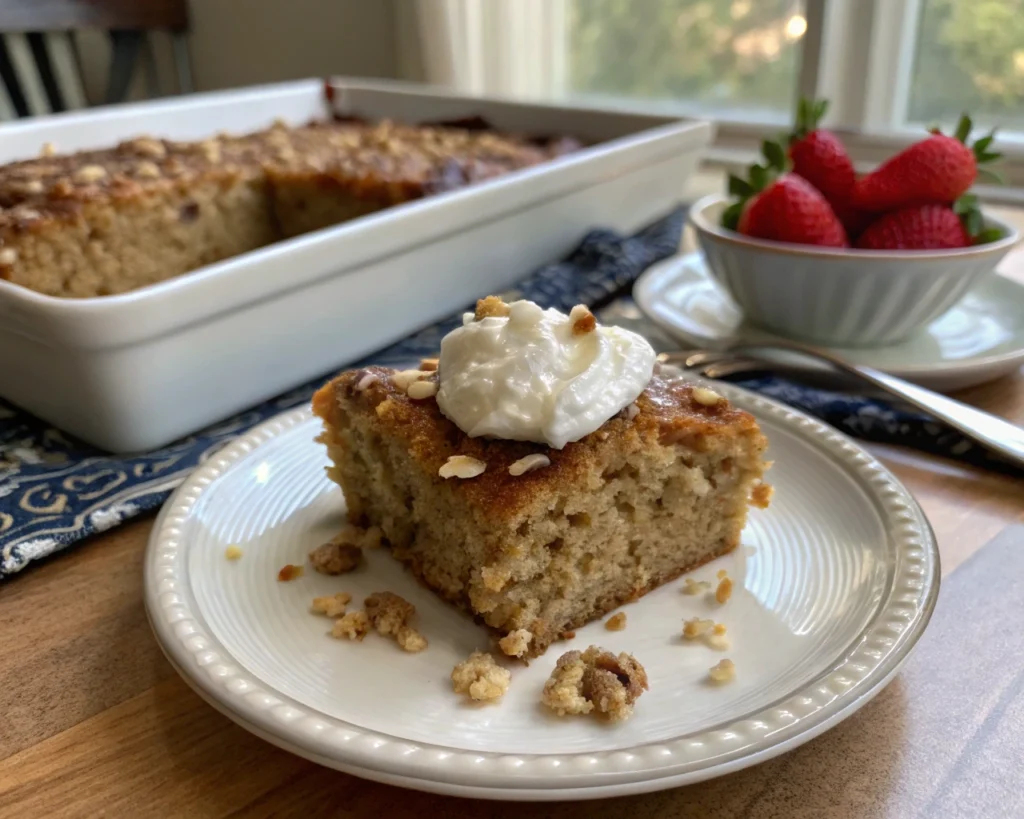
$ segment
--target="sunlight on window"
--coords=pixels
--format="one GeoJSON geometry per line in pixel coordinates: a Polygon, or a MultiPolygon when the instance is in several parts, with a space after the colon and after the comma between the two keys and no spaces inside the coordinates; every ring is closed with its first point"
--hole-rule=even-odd
{"type": "Polygon", "coordinates": [[[657,100],[678,100],[746,119],[786,120],[796,95],[800,42],[808,26],[800,0],[644,0],[570,0],[569,53],[569,88],[576,94],[643,98],[657,100]]]}

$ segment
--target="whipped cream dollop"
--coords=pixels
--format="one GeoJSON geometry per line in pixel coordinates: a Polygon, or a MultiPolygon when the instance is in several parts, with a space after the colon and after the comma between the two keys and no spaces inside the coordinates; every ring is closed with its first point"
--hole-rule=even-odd
{"type": "Polygon", "coordinates": [[[642,336],[617,327],[599,327],[585,308],[575,308],[571,316],[524,300],[508,304],[508,316],[492,315],[476,320],[474,314],[466,313],[463,326],[454,330],[442,339],[439,364],[440,384],[436,399],[441,411],[467,435],[543,443],[557,450],[588,435],[639,397],[652,377],[656,352],[642,336]]]}

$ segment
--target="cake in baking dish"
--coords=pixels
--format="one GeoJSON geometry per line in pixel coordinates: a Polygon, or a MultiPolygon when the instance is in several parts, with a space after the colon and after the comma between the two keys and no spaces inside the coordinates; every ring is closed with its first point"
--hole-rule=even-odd
{"type": "Polygon", "coordinates": [[[393,554],[440,596],[474,615],[498,634],[504,653],[529,659],[578,627],[739,545],[749,505],[766,506],[771,490],[762,480],[767,442],[754,418],[711,390],[656,370],[634,401],[584,436],[557,448],[532,441],[468,434],[442,412],[437,392],[446,377],[443,345],[440,372],[393,371],[375,367],[343,373],[317,392],[312,407],[324,423],[323,439],[330,458],[329,476],[343,488],[352,524],[380,527],[393,554]]]}
{"type": "Polygon", "coordinates": [[[454,125],[409,125],[348,119],[292,127],[282,124],[244,136],[220,135],[194,143],[142,137],[108,149],[58,156],[49,145],[38,158],[0,166],[0,278],[51,296],[92,297],[126,292],[303,233],[342,222],[398,204],[540,163],[580,146],[570,139],[537,139],[454,125]]]}

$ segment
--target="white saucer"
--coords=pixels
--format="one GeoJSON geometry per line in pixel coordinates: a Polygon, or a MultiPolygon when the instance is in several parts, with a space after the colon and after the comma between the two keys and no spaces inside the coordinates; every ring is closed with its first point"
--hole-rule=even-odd
{"type": "Polygon", "coordinates": [[[664,789],[721,775],[769,759],[814,737],[852,714],[893,678],[928,623],[939,587],[939,563],[935,540],[919,506],[901,484],[874,458],[831,428],[777,403],[724,383],[715,388],[757,416],[770,442],[775,497],[769,510],[753,511],[740,548],[692,574],[714,583],[718,569],[727,569],[735,587],[727,605],[684,594],[677,580],[624,607],[628,628],[612,633],[595,621],[526,666],[509,662],[512,684],[502,703],[476,706],[451,692],[451,667],[490,642],[482,627],[420,586],[383,548],[368,553],[366,566],[338,578],[307,571],[292,582],[277,582],[278,570],[286,564],[305,564],[309,550],[333,535],[341,524],[344,498],[324,474],[325,452],[314,440],[321,423],[302,408],[269,420],[213,456],[195,471],[165,505],[154,527],[145,560],[144,599],[156,637],[180,674],[212,705],[258,736],[321,764],[379,781],[454,795],[523,800],[591,799],[664,789]],[[645,665],[651,685],[628,722],[611,726],[589,718],[557,718],[538,703],[541,689],[560,653],[592,644],[632,653],[645,665]],[[430,642],[423,653],[407,654],[378,634],[356,643],[331,639],[329,619],[309,613],[312,597],[347,590],[358,607],[366,595],[388,589],[416,605],[418,627],[430,642]],[[697,616],[725,622],[733,645],[725,653],[680,639],[683,619],[697,616]],[[719,687],[708,682],[708,669],[725,656],[736,662],[737,679],[719,687]],[[244,553],[238,561],[226,560],[225,549],[235,543],[244,553]]]}
{"type": "MultiPolygon", "coordinates": [[[[1024,362],[1024,286],[995,274],[981,281],[961,302],[912,339],[897,345],[878,348],[829,348],[849,362],[871,366],[938,391],[950,391],[973,386],[1016,371],[1024,362]]],[[[690,253],[663,261],[646,272],[635,284],[634,298],[643,313],[686,345],[720,348],[737,342],[765,341],[781,337],[746,323],[743,314],[707,268],[701,253],[690,253]]]]}

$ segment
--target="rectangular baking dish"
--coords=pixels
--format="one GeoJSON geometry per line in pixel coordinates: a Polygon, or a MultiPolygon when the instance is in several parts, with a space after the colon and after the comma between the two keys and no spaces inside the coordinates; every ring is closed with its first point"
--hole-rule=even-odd
{"type": "Polygon", "coordinates": [[[309,80],[61,115],[0,126],[0,163],[35,156],[46,141],[62,152],[109,146],[142,134],[189,140],[205,138],[218,131],[245,132],[267,127],[278,117],[293,125],[340,112],[412,122],[480,115],[500,130],[576,135],[591,146],[560,159],[467,188],[404,204],[217,263],[180,277],[120,295],[75,300],[50,297],[0,280],[0,396],[99,448],[120,452],[151,450],[337,368],[442,317],[481,296],[504,289],[537,266],[567,253],[593,226],[632,231],[672,208],[713,131],[709,123],[591,108],[532,104],[466,97],[401,83],[336,79],[330,104],[321,80],[309,80]]]}

